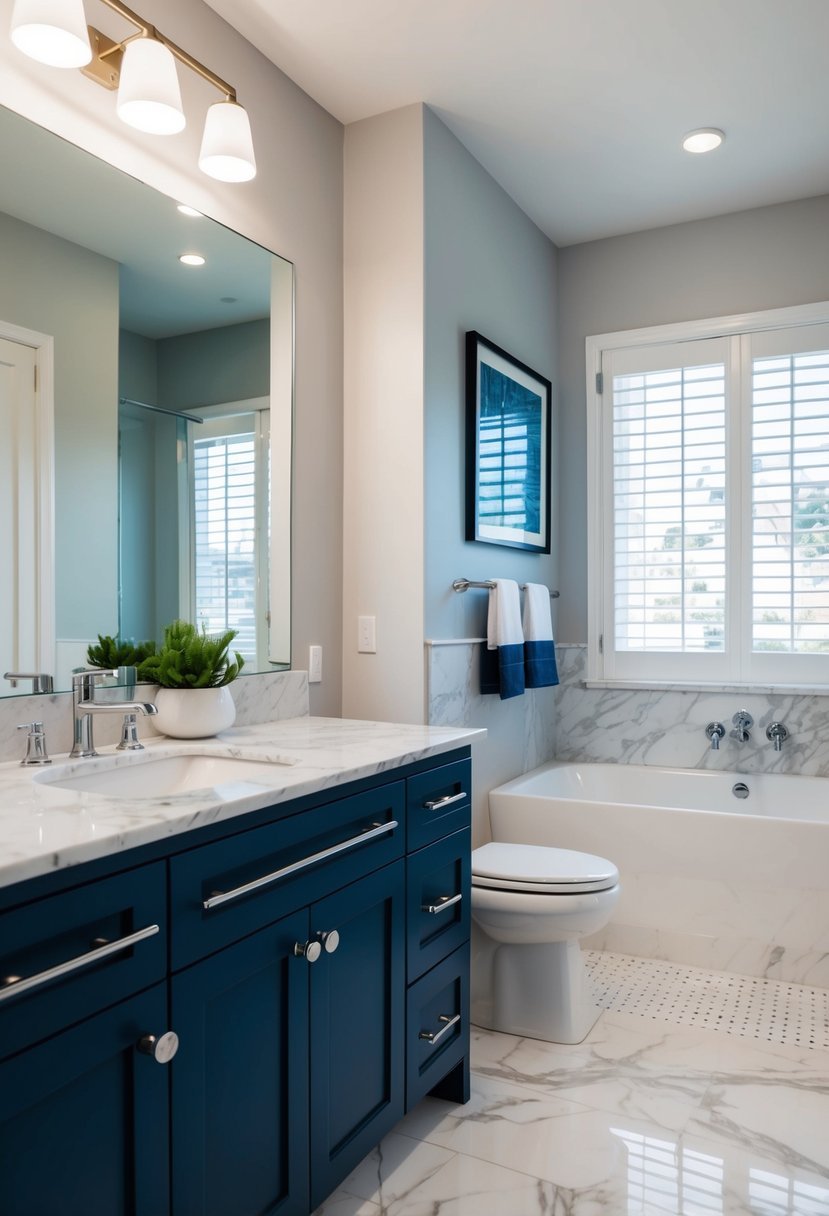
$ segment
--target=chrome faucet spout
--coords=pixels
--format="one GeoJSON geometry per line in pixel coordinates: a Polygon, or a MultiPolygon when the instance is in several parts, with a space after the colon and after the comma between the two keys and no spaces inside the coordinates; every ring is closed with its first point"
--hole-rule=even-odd
{"type": "Polygon", "coordinates": [[[94,699],[94,692],[97,678],[118,677],[120,671],[108,669],[88,669],[75,672],[72,677],[73,693],[73,745],[69,758],[90,758],[97,755],[94,745],[92,724],[94,715],[102,713],[140,713],[151,716],[157,713],[157,707],[151,703],[128,701],[108,703],[97,703],[94,699]]]}

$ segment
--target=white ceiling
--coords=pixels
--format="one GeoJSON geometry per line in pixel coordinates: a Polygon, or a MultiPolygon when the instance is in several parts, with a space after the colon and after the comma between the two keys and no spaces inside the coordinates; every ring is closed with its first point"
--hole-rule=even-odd
{"type": "MultiPolygon", "coordinates": [[[[312,0],[207,0],[208,4],[341,122],[347,123],[416,102],[427,102],[490,173],[557,244],[564,245],[829,192],[829,0],[312,0]],[[705,156],[691,156],[680,149],[681,135],[699,126],[721,126],[728,136],[721,150],[705,156]]],[[[266,116],[252,115],[254,130],[266,128],[266,116]]]]}

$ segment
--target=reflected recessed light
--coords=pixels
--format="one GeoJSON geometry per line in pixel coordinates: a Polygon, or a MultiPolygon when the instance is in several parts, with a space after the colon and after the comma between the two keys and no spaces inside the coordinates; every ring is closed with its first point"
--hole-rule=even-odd
{"type": "Polygon", "coordinates": [[[179,212],[186,216],[194,218],[203,218],[203,214],[191,206],[183,204],[178,204],[177,209],[179,212]]]}
{"type": "Polygon", "coordinates": [[[723,143],[725,136],[722,130],[714,128],[700,128],[692,131],[685,135],[682,141],[682,148],[688,152],[698,154],[708,152],[717,148],[723,143]]]}
{"type": "Polygon", "coordinates": [[[179,260],[184,264],[190,266],[201,266],[205,264],[205,258],[201,255],[193,253],[181,254],[179,260]]]}

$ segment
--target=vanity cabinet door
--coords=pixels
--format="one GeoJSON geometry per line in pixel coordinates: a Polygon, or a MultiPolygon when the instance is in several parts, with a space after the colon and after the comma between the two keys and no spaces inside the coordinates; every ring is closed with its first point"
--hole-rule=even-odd
{"type": "Polygon", "coordinates": [[[169,1067],[136,1049],[145,1034],[159,1035],[167,1031],[166,985],[158,985],[0,1064],[0,1211],[6,1216],[164,1216],[169,1212],[169,1067]]]}
{"type": "Polygon", "coordinates": [[[172,1013],[182,1043],[172,1070],[173,1216],[308,1216],[308,997],[310,964],[293,949],[309,940],[307,908],[176,974],[172,980],[172,1013]]]}
{"type": "Polygon", "coordinates": [[[312,1211],[403,1116],[404,1108],[405,974],[405,862],[397,862],[311,906],[311,937],[337,932],[339,941],[331,954],[332,938],[323,936],[324,951],[310,969],[311,1007],[310,1023],[311,1133],[311,1207],[312,1211]]]}

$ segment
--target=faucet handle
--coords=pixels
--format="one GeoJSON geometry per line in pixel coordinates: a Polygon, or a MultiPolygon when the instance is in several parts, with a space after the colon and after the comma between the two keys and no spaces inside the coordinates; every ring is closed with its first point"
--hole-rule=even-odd
{"type": "Polygon", "coordinates": [[[32,765],[44,765],[52,762],[47,752],[43,722],[37,722],[18,724],[16,730],[28,730],[26,755],[20,763],[25,766],[32,765]]]}
{"type": "Polygon", "coordinates": [[[709,722],[705,729],[706,735],[711,742],[711,750],[719,750],[720,741],[725,735],[725,726],[720,722],[709,722]]]}
{"type": "Polygon", "coordinates": [[[775,752],[781,752],[784,743],[789,735],[789,731],[782,722],[773,721],[766,729],[766,738],[773,743],[775,752]]]}

